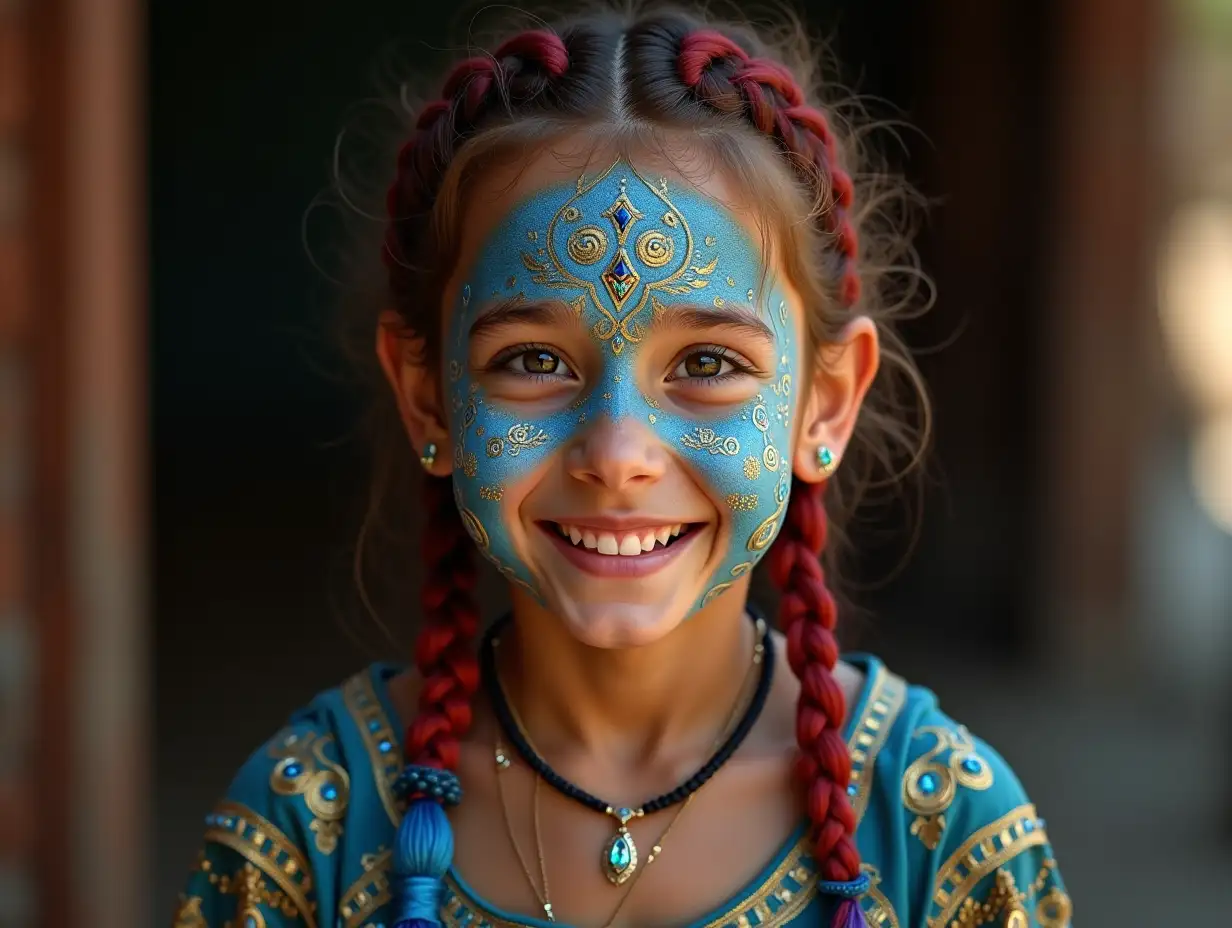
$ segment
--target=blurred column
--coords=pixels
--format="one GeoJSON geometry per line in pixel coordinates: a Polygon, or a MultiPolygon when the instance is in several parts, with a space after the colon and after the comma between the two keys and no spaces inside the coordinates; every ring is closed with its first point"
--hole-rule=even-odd
{"type": "Polygon", "coordinates": [[[1053,643],[1083,671],[1130,671],[1135,664],[1134,613],[1135,511],[1152,450],[1163,437],[1161,425],[1159,338],[1155,322],[1154,251],[1162,198],[1161,128],[1158,122],[1159,69],[1164,42],[1161,0],[1068,0],[1058,5],[1059,53],[1055,71],[1057,186],[1052,193],[1053,219],[1048,235],[1053,262],[1044,347],[1050,376],[1042,380],[1041,442],[1034,459],[1046,476],[1045,504],[1040,514],[1046,580],[1039,613],[1053,643]]]}
{"type": "Polygon", "coordinates": [[[34,824],[33,910],[16,924],[130,926],[147,924],[144,843],[146,831],[146,670],[144,582],[145,386],[144,150],[141,79],[143,9],[133,0],[0,0],[8,18],[17,18],[23,31],[19,126],[25,178],[25,207],[18,236],[28,296],[16,336],[8,338],[10,403],[19,412],[5,451],[20,464],[18,531],[13,551],[23,583],[17,616],[25,622],[31,659],[12,662],[31,673],[22,715],[33,722],[27,757],[28,809],[34,824]]]}
{"type": "Polygon", "coordinates": [[[32,817],[30,810],[34,798],[32,720],[34,676],[29,665],[34,619],[27,569],[29,512],[25,493],[31,459],[28,345],[30,334],[27,185],[26,178],[29,163],[27,62],[29,38],[27,24],[16,1],[0,2],[0,925],[27,925],[33,916],[32,817]]]}

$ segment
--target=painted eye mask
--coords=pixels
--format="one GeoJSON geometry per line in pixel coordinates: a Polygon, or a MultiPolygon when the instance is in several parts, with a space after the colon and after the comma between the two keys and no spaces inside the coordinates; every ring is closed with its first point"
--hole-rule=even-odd
{"type": "Polygon", "coordinates": [[[454,455],[455,496],[466,526],[485,556],[509,579],[538,596],[535,576],[515,551],[499,510],[505,484],[519,479],[560,448],[577,431],[603,416],[640,418],[705,479],[714,498],[731,511],[730,547],[693,609],[701,609],[764,556],[779,529],[790,489],[789,422],[793,370],[797,361],[788,304],[771,279],[763,289],[758,314],[775,331],[777,367],[774,381],[742,408],[699,419],[665,411],[640,391],[633,363],[653,315],[674,303],[695,307],[753,304],[763,280],[762,254],[735,218],[719,204],[685,188],[669,194],[666,179],[651,184],[628,163],[620,160],[598,176],[540,192],[512,209],[485,243],[457,297],[445,347],[456,432],[454,455]],[[485,305],[509,299],[567,303],[599,346],[603,364],[601,376],[577,402],[531,421],[501,405],[486,402],[482,386],[472,377],[467,361],[469,328],[485,305]]]}

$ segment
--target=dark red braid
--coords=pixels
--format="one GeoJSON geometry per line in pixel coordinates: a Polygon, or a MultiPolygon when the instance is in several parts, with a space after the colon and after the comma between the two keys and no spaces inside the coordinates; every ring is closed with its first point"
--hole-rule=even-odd
{"type": "Polygon", "coordinates": [[[844,694],[833,673],[840,652],[834,632],[837,619],[836,602],[827,587],[819,557],[826,543],[827,517],[822,500],[824,484],[807,484],[797,480],[793,487],[783,527],[766,560],[774,584],[781,592],[779,626],[786,635],[788,660],[801,685],[797,714],[798,766],[796,771],[805,791],[806,808],[811,824],[815,856],[825,880],[848,881],[860,876],[860,858],[854,841],[855,817],[846,792],[851,770],[851,757],[841,733],[846,711],[844,694]]]}
{"type": "Polygon", "coordinates": [[[473,648],[480,621],[479,609],[472,592],[477,578],[473,544],[463,525],[453,497],[451,480],[447,478],[426,477],[423,496],[426,510],[422,547],[425,575],[421,596],[423,626],[416,642],[416,665],[422,677],[417,716],[409,724],[404,742],[408,763],[453,770],[457,768],[459,739],[470,727],[472,714],[470,702],[479,684],[479,665],[473,648]]]}
{"type": "Polygon", "coordinates": [[[838,291],[844,306],[852,306],[860,299],[861,281],[856,265],[859,238],[848,214],[854,200],[854,183],[842,166],[836,138],[824,113],[808,105],[803,93],[790,71],[778,62],[751,56],[732,39],[712,30],[697,30],[683,37],[677,62],[679,78],[698,100],[725,114],[743,113],[755,128],[773,139],[803,173],[817,172],[828,181],[832,201],[823,218],[824,228],[832,237],[841,260],[838,291]]]}

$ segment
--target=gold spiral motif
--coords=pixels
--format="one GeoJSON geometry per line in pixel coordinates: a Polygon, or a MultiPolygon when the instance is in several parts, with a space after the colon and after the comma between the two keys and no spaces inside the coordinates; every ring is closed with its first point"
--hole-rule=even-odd
{"type": "Polygon", "coordinates": [[[460,507],[460,514],[464,525],[468,533],[482,552],[487,553],[490,543],[486,530],[476,516],[469,510],[464,507],[460,507]]]}
{"type": "Polygon", "coordinates": [[[572,260],[583,265],[591,265],[601,260],[608,250],[608,239],[603,230],[594,226],[587,226],[576,230],[570,236],[566,245],[567,253],[572,260]]]}
{"type": "Polygon", "coordinates": [[[671,260],[674,253],[674,244],[671,238],[658,230],[650,230],[641,234],[637,239],[635,245],[635,251],[639,260],[648,267],[655,268],[663,267],[671,260]]]}

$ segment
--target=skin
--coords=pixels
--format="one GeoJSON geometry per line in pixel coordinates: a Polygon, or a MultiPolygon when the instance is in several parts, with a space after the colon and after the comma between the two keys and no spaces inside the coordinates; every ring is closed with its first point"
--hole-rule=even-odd
{"type": "MultiPolygon", "coordinates": [[[[733,512],[722,503],[704,468],[640,417],[601,414],[578,424],[533,465],[504,483],[499,515],[531,584],[511,583],[514,623],[502,642],[499,658],[503,682],[538,750],[560,774],[614,804],[632,806],[674,787],[704,763],[748,680],[753,634],[745,615],[749,576],[738,577],[725,593],[697,608],[732,547],[733,512]],[[697,533],[683,553],[637,581],[598,578],[572,563],[540,526],[545,519],[584,521],[612,513],[643,523],[690,522],[697,533]]],[[[739,752],[696,797],[674,828],[660,859],[644,871],[617,924],[681,924],[719,905],[760,871],[801,819],[791,773],[797,686],[779,642],[775,682],[764,712],[739,752]],[[737,853],[715,854],[735,834],[737,853]]],[[[878,365],[877,328],[867,317],[852,318],[834,345],[810,347],[801,297],[773,253],[764,257],[790,309],[783,339],[799,348],[785,456],[799,480],[820,481],[816,452],[823,443],[841,458],[878,365]]],[[[603,379],[604,348],[585,327],[543,320],[518,323],[469,341],[464,354],[482,393],[529,421],[560,409],[603,379]],[[565,360],[575,379],[529,381],[481,371],[500,350],[525,343],[565,360]]],[[[781,347],[703,321],[703,327],[653,326],[626,367],[644,395],[701,423],[730,415],[769,390],[774,374],[739,374],[712,390],[671,378],[691,351],[731,348],[761,371],[774,372],[781,347]]],[[[504,836],[492,754],[497,729],[485,705],[477,705],[475,724],[463,741],[460,771],[468,798],[452,815],[457,839],[456,869],[483,897],[506,910],[542,916],[516,857],[504,836]]],[[[465,282],[485,258],[484,245],[527,198],[611,166],[617,155],[568,137],[479,179],[470,194],[459,255],[442,307],[448,333],[465,282]]],[[[614,829],[611,821],[541,787],[542,842],[557,921],[577,925],[606,924],[623,892],[607,883],[598,867],[601,848],[614,829]]],[[[443,373],[417,364],[415,346],[400,336],[396,318],[389,315],[378,330],[377,350],[413,446],[437,445],[433,475],[450,476],[457,430],[443,373]]],[[[760,242],[755,216],[733,182],[692,156],[686,140],[669,157],[643,152],[629,158],[637,171],[723,204],[733,220],[760,242]]],[[[538,882],[529,806],[533,777],[517,764],[503,775],[515,832],[538,882]]],[[[658,840],[674,809],[629,826],[643,853],[658,840]]],[[[394,699],[404,722],[414,714],[416,679],[408,673],[394,682],[394,699]]],[[[850,702],[863,684],[858,670],[841,663],[835,672],[850,702]]]]}

